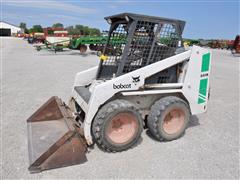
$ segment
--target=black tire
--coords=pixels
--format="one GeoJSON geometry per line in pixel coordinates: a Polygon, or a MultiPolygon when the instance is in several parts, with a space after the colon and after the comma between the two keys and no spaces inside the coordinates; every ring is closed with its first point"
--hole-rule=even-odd
{"type": "Polygon", "coordinates": [[[96,51],[96,45],[92,44],[91,45],[90,43],[89,48],[91,51],[96,51]]]}
{"type": "Polygon", "coordinates": [[[85,53],[87,50],[87,46],[85,44],[81,44],[79,47],[80,53],[85,53]]]}
{"type": "Polygon", "coordinates": [[[155,102],[152,106],[150,112],[148,116],[147,125],[153,137],[160,141],[170,141],[178,138],[182,136],[184,133],[189,121],[190,116],[190,112],[188,104],[183,100],[177,97],[172,96],[168,96],[161,99],[155,102]],[[172,133],[169,133],[170,130],[166,131],[167,121],[168,120],[172,121],[173,117],[173,116],[169,113],[174,111],[178,113],[178,119],[174,121],[178,123],[180,122],[179,126],[174,125],[175,130],[172,130],[172,133]]]}
{"type": "Polygon", "coordinates": [[[41,49],[40,45],[39,47],[38,45],[36,48],[37,51],[40,51],[41,49]]]}
{"type": "MultiPolygon", "coordinates": [[[[138,108],[128,101],[124,100],[115,100],[113,101],[108,103],[101,108],[98,112],[96,116],[93,121],[92,128],[92,133],[94,140],[100,149],[110,152],[118,152],[126,150],[130,148],[136,144],[140,138],[143,127],[143,120],[140,113],[138,108]],[[133,134],[130,139],[126,142],[122,143],[117,143],[111,140],[107,134],[109,126],[110,126],[113,119],[120,115],[121,113],[130,114],[133,118],[134,116],[134,123],[136,127],[133,134]]],[[[121,123],[121,119],[116,119],[118,120],[120,124],[121,123]]],[[[113,126],[110,127],[113,128],[113,126]]]]}

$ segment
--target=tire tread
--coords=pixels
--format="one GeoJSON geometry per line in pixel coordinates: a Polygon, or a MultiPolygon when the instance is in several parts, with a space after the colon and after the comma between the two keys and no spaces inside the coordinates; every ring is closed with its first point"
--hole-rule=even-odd
{"type": "MultiPolygon", "coordinates": [[[[140,110],[133,105],[133,104],[126,100],[119,99],[108,103],[101,108],[98,113],[94,119],[92,126],[92,131],[94,139],[98,146],[103,150],[109,152],[118,152],[126,150],[125,148],[123,149],[121,149],[111,148],[106,145],[105,140],[102,136],[101,133],[102,129],[104,125],[105,120],[109,115],[110,114],[117,110],[127,108],[125,109],[130,109],[134,111],[135,111],[141,115],[141,114],[140,110]]],[[[132,147],[137,142],[140,137],[142,131],[143,129],[142,120],[141,118],[140,130],[137,136],[131,144],[132,147]]]]}
{"type": "Polygon", "coordinates": [[[168,107],[176,103],[180,103],[187,107],[187,108],[189,112],[189,107],[187,103],[183,100],[177,97],[173,96],[167,96],[157,101],[152,105],[151,110],[148,117],[147,124],[147,125],[152,136],[156,139],[160,141],[170,140],[168,139],[163,137],[160,131],[158,126],[161,115],[168,107]]]}

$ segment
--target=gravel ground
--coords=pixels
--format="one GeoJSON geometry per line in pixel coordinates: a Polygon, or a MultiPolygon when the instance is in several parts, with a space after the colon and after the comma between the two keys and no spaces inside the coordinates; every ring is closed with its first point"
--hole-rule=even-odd
{"type": "Polygon", "coordinates": [[[88,162],[84,164],[42,172],[37,174],[29,174],[28,169],[27,132],[26,119],[41,105],[51,96],[58,95],[66,102],[70,94],[74,79],[75,73],[96,65],[98,62],[98,57],[89,51],[86,55],[80,55],[78,51],[65,52],[56,54],[49,52],[38,52],[24,40],[12,38],[1,38],[2,42],[0,46],[2,55],[2,103],[3,105],[1,117],[2,147],[2,179],[27,179],[80,178],[139,178],[143,179],[148,178],[210,178],[217,179],[221,178],[234,179],[239,179],[239,65],[240,59],[232,56],[229,51],[221,50],[213,50],[211,85],[211,97],[208,108],[207,114],[192,117],[189,127],[183,137],[177,140],[171,142],[161,143],[150,138],[145,130],[142,134],[142,139],[138,146],[128,151],[120,153],[104,153],[95,146],[93,150],[87,154],[88,162]]]}

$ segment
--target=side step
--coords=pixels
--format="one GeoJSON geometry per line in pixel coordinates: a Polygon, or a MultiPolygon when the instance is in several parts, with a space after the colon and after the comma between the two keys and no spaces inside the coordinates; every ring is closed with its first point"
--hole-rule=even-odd
{"type": "Polygon", "coordinates": [[[75,87],[74,88],[74,89],[81,97],[84,101],[88,104],[88,103],[90,99],[91,94],[88,87],[82,86],[77,86],[75,87]]]}
{"type": "Polygon", "coordinates": [[[28,144],[29,158],[30,164],[29,171],[32,173],[40,172],[44,170],[79,164],[88,161],[85,154],[87,150],[85,139],[81,136],[81,129],[76,125],[73,117],[69,108],[62,102],[60,98],[56,97],[52,97],[43,105],[27,120],[28,134],[28,144]]]}

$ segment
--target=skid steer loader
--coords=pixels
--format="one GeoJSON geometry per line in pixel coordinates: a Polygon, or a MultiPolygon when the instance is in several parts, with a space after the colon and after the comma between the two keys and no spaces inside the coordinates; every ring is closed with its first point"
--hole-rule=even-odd
{"type": "Polygon", "coordinates": [[[117,152],[127,150],[137,143],[144,127],[148,128],[153,137],[160,141],[170,141],[178,138],[184,133],[191,115],[202,113],[206,112],[209,90],[210,61],[211,57],[209,50],[194,46],[189,50],[183,49],[182,33],[185,25],[185,21],[150,16],[127,13],[122,13],[105,18],[110,25],[108,39],[98,66],[76,74],[70,100],[67,106],[58,96],[51,98],[27,120],[28,128],[29,155],[30,163],[29,172],[39,172],[43,170],[78,164],[87,161],[86,155],[87,147],[94,143],[101,149],[108,152],[117,152]],[[121,49],[122,53],[106,53],[108,48],[121,49]],[[121,43],[113,43],[114,39],[126,39],[121,43]]]}

